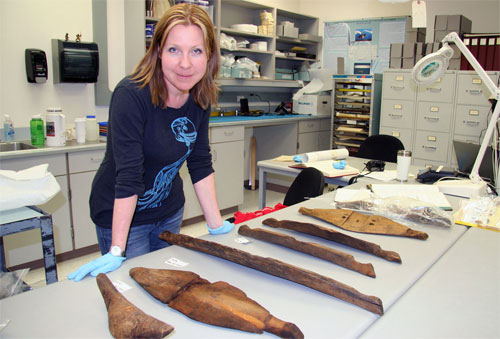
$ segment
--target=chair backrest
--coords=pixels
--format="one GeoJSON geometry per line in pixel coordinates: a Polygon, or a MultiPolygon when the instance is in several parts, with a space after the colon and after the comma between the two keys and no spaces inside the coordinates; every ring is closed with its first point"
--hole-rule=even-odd
{"type": "Polygon", "coordinates": [[[364,140],[360,146],[358,152],[353,156],[374,160],[379,160],[391,162],[397,162],[397,154],[398,150],[404,149],[403,143],[396,137],[389,135],[380,134],[378,135],[373,135],[364,140]]]}
{"type": "Polygon", "coordinates": [[[308,167],[303,169],[297,176],[292,183],[285,196],[283,204],[287,206],[290,206],[303,201],[309,198],[316,197],[323,194],[325,180],[322,172],[312,167],[308,167]]]}

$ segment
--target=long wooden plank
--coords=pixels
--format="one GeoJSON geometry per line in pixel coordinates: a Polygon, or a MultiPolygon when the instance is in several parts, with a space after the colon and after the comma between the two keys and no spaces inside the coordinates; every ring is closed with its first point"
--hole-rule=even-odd
{"type": "Polygon", "coordinates": [[[267,273],[278,277],[292,281],[311,288],[358,306],[376,314],[383,315],[383,309],[382,301],[377,296],[369,296],[361,293],[352,287],[332,279],[313,272],[272,258],[268,258],[259,256],[227,246],[213,242],[180,234],[174,234],[168,231],[164,231],[159,237],[169,243],[212,255],[267,273]]]}
{"type": "Polygon", "coordinates": [[[239,234],[275,244],[308,254],[328,261],[371,277],[375,277],[374,269],[372,264],[367,264],[356,261],[352,255],[315,243],[299,241],[290,236],[258,228],[252,229],[246,225],[241,225],[238,230],[239,234]]]}
{"type": "Polygon", "coordinates": [[[373,254],[389,261],[401,263],[401,259],[398,253],[384,250],[378,245],[373,243],[349,236],[325,227],[309,223],[305,223],[288,220],[279,221],[273,218],[268,218],[261,222],[265,225],[278,228],[284,228],[311,235],[323,238],[324,239],[332,241],[373,254]]]}

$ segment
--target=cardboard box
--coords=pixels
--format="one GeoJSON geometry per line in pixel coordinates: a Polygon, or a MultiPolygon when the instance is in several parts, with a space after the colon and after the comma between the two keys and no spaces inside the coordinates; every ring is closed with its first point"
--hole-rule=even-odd
{"type": "Polygon", "coordinates": [[[294,80],[294,73],[295,73],[293,69],[289,69],[277,68],[275,70],[275,79],[278,80],[294,80]]]}
{"type": "Polygon", "coordinates": [[[402,61],[402,66],[400,66],[404,69],[412,69],[415,64],[415,57],[410,57],[412,58],[403,58],[402,61]]]}
{"type": "Polygon", "coordinates": [[[394,69],[401,69],[402,63],[402,59],[401,57],[398,57],[394,58],[390,58],[389,68],[394,69]]]}
{"type": "Polygon", "coordinates": [[[401,43],[391,43],[390,46],[390,57],[393,58],[401,58],[403,55],[403,44],[401,43]]]}
{"type": "Polygon", "coordinates": [[[403,46],[403,58],[414,58],[415,54],[415,43],[405,43],[403,46]]]}
{"type": "Polygon", "coordinates": [[[472,21],[466,17],[462,15],[448,15],[447,22],[447,30],[450,31],[454,31],[460,33],[471,33],[472,23],[472,21]]]}
{"type": "Polygon", "coordinates": [[[412,31],[410,32],[406,32],[405,35],[405,43],[410,43],[425,42],[425,40],[426,38],[424,33],[421,33],[417,31],[412,31]]]}
{"type": "Polygon", "coordinates": [[[457,58],[459,59],[450,59],[449,61],[448,70],[460,70],[461,60],[461,58],[457,58]]]}
{"type": "Polygon", "coordinates": [[[315,42],[320,42],[322,41],[322,37],[318,35],[309,34],[305,33],[301,34],[299,34],[298,38],[302,40],[314,41],[315,42]]]}
{"type": "Polygon", "coordinates": [[[277,28],[277,35],[280,36],[294,38],[298,38],[299,32],[298,28],[288,25],[278,25],[277,28]]]}
{"type": "Polygon", "coordinates": [[[330,95],[308,94],[307,95],[303,95],[297,100],[293,100],[293,104],[294,112],[301,114],[322,115],[331,115],[331,99],[330,95]]]}

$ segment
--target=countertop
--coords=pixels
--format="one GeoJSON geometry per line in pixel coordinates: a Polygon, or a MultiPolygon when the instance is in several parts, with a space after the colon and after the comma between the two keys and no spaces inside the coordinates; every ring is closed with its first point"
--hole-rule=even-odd
{"type": "MultiPolygon", "coordinates": [[[[251,117],[253,116],[234,116],[210,117],[210,127],[219,127],[237,125],[244,125],[245,127],[274,125],[290,123],[296,122],[302,120],[312,120],[328,118],[330,116],[318,116],[302,114],[292,114],[288,115],[266,115],[251,117]]],[[[101,140],[93,141],[87,141],[82,144],[77,143],[76,140],[67,141],[66,146],[56,147],[48,147],[46,146],[34,149],[4,152],[0,152],[0,161],[10,159],[26,157],[39,156],[62,153],[105,149],[107,143],[101,140]]],[[[15,140],[22,142],[30,144],[29,140],[15,140]]]]}

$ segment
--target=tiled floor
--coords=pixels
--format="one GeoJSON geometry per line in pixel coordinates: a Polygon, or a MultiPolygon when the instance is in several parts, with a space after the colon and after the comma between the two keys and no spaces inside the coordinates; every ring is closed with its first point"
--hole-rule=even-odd
{"type": "MultiPolygon", "coordinates": [[[[100,251],[92,254],[86,255],[75,259],[62,262],[57,264],[58,276],[59,281],[67,279],[67,275],[75,270],[83,264],[101,256],[100,251]]],[[[245,190],[244,193],[244,203],[238,207],[241,212],[250,212],[258,210],[258,190],[253,191],[245,190]]],[[[29,271],[29,272],[24,279],[27,284],[34,288],[45,286],[45,277],[44,268],[29,271]]],[[[205,221],[190,225],[181,228],[181,233],[196,237],[208,234],[205,221]]],[[[283,203],[284,194],[268,190],[266,192],[266,198],[267,206],[273,206],[279,202],[283,203]]],[[[224,215],[223,220],[230,217],[233,215],[224,215]]]]}

